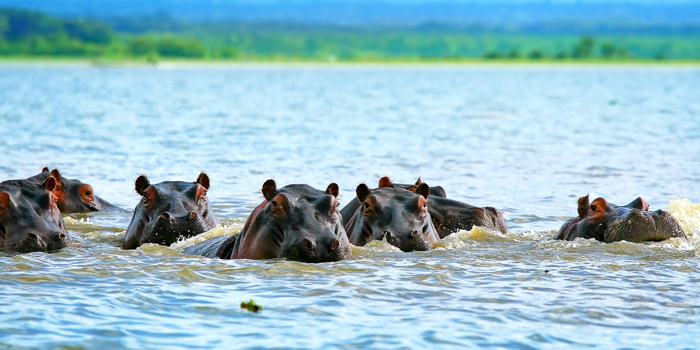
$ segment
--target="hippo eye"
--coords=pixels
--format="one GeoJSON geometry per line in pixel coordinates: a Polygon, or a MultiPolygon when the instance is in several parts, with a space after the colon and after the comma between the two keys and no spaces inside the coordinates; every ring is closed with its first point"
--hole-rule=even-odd
{"type": "Polygon", "coordinates": [[[597,206],[593,205],[590,206],[591,211],[595,211],[597,210],[597,206]]]}
{"type": "Polygon", "coordinates": [[[271,204],[271,206],[274,207],[272,208],[277,207],[277,205],[278,205],[276,201],[272,201],[271,204]]]}
{"type": "Polygon", "coordinates": [[[364,208],[367,209],[371,208],[370,207],[370,205],[369,204],[365,202],[364,204],[364,208]]]}
{"type": "Polygon", "coordinates": [[[85,192],[86,197],[87,196],[91,196],[92,195],[91,190],[90,192],[89,190],[85,192]]]}

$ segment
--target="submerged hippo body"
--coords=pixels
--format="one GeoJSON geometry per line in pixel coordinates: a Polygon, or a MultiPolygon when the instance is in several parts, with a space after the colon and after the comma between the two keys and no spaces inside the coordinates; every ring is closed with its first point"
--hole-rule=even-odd
{"type": "Polygon", "coordinates": [[[424,251],[433,249],[435,243],[439,242],[439,237],[433,225],[428,209],[428,201],[430,190],[428,184],[422,183],[413,191],[395,187],[387,187],[371,190],[364,184],[360,184],[356,189],[357,197],[362,203],[344,227],[349,234],[350,243],[358,246],[362,246],[373,240],[381,240],[385,237],[389,243],[406,252],[418,250],[424,251]]]}
{"type": "Polygon", "coordinates": [[[127,229],[124,241],[122,245],[122,249],[134,249],[145,243],[154,243],[164,245],[169,245],[181,238],[188,238],[207,231],[213,228],[218,224],[206,194],[209,187],[209,178],[205,173],[201,173],[195,182],[167,181],[152,185],[144,174],[139,176],[135,183],[136,192],[142,197],[135,209],[132,219],[127,229]]]}
{"type": "Polygon", "coordinates": [[[95,195],[93,188],[89,184],[85,184],[76,179],[65,179],[57,169],[50,171],[46,166],[41,173],[30,178],[28,180],[38,183],[42,183],[50,176],[54,177],[58,181],[56,187],[52,192],[57,198],[57,205],[60,211],[66,214],[99,211],[117,211],[121,209],[95,195]]]}
{"type": "Polygon", "coordinates": [[[240,233],[236,235],[216,237],[186,249],[184,253],[224,259],[262,259],[283,258],[306,262],[325,262],[345,259],[351,256],[350,247],[347,236],[342,226],[337,200],[338,186],[332,182],[324,192],[307,185],[299,184],[290,185],[277,189],[274,180],[267,180],[263,186],[262,191],[265,199],[250,215],[240,233]]]}
{"type": "Polygon", "coordinates": [[[57,197],[51,193],[57,183],[56,179],[50,176],[40,184],[30,180],[11,180],[0,183],[0,247],[3,251],[24,253],[36,251],[47,252],[63,248],[68,241],[68,237],[65,225],[57,205],[57,197]]]}
{"type": "MultiPolygon", "coordinates": [[[[362,203],[356,196],[353,200],[352,200],[342,208],[341,213],[343,220],[343,225],[345,226],[355,213],[362,203]]],[[[411,191],[415,191],[422,182],[420,176],[414,185],[392,183],[388,176],[384,176],[379,181],[378,188],[390,187],[401,188],[411,191]]],[[[439,197],[446,198],[446,193],[443,187],[439,186],[430,187],[430,197],[439,197]]]]}
{"type": "Polygon", "coordinates": [[[501,212],[492,207],[477,207],[451,199],[430,196],[428,199],[428,209],[437,232],[441,239],[460,230],[470,230],[475,226],[483,227],[506,234],[508,231],[507,225],[501,212]]]}
{"type": "Polygon", "coordinates": [[[659,241],[674,237],[687,237],[678,223],[668,212],[661,210],[649,211],[649,205],[641,197],[624,206],[618,206],[608,202],[602,198],[598,198],[589,204],[589,195],[578,199],[578,210],[579,216],[570,220],[565,223],[554,238],[564,240],[573,240],[578,237],[595,239],[607,243],[625,240],[631,242],[659,241]]]}

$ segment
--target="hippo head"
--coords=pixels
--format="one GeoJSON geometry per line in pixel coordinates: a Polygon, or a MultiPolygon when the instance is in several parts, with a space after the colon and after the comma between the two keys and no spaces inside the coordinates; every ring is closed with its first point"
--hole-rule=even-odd
{"type": "Polygon", "coordinates": [[[331,183],[324,192],[303,184],[292,184],[277,190],[275,180],[269,180],[264,183],[262,191],[267,203],[258,216],[266,222],[260,229],[269,231],[271,237],[276,237],[279,242],[279,258],[283,258],[307,262],[319,262],[338,261],[349,257],[351,253],[347,236],[342,226],[340,214],[338,210],[339,203],[337,199],[339,188],[337,184],[331,183]]]}
{"type": "MultiPolygon", "coordinates": [[[[385,176],[379,179],[378,188],[391,187],[400,188],[411,191],[416,191],[418,187],[423,183],[420,176],[414,184],[401,184],[392,182],[388,176],[385,176]]],[[[446,198],[446,192],[443,187],[439,186],[431,186],[429,193],[432,196],[446,198]]]]}
{"type": "Polygon", "coordinates": [[[386,186],[372,191],[364,184],[360,184],[356,189],[357,198],[363,203],[356,213],[354,225],[349,225],[352,229],[351,236],[351,243],[362,246],[372,240],[381,240],[384,236],[389,243],[406,252],[417,250],[422,251],[431,250],[433,246],[439,239],[432,223],[428,208],[428,198],[431,190],[427,184],[422,183],[417,186],[415,191],[410,191],[400,188],[386,186]]]}
{"type": "MultiPolygon", "coordinates": [[[[67,179],[62,177],[58,169],[53,169],[49,174],[57,180],[56,186],[52,192],[57,198],[57,205],[60,211],[66,213],[71,213],[97,211],[101,210],[99,201],[95,195],[91,185],[83,183],[76,179],[67,179]]],[[[48,171],[48,168],[44,168],[43,173],[48,171]]]]}
{"type": "Polygon", "coordinates": [[[50,192],[56,187],[58,181],[50,175],[43,183],[39,184],[26,180],[14,180],[0,183],[0,246],[5,251],[22,253],[36,251],[46,252],[63,248],[68,240],[65,225],[57,205],[57,197],[50,192]]]}
{"type": "Polygon", "coordinates": [[[167,181],[152,185],[144,174],[140,176],[135,181],[136,192],[142,197],[134,212],[132,220],[128,228],[123,246],[124,249],[133,249],[144,243],[154,243],[164,245],[170,245],[182,237],[191,237],[204,232],[216,226],[217,222],[206,194],[210,184],[208,176],[202,172],[195,182],[167,181]]]}
{"type": "Polygon", "coordinates": [[[618,206],[608,202],[603,198],[598,198],[589,203],[589,195],[578,199],[578,212],[579,216],[570,220],[563,225],[555,239],[572,240],[578,237],[595,239],[604,242],[612,242],[624,240],[632,242],[655,241],[664,240],[673,237],[686,237],[678,223],[669,213],[662,210],[649,211],[649,204],[640,197],[624,206],[618,206]]]}

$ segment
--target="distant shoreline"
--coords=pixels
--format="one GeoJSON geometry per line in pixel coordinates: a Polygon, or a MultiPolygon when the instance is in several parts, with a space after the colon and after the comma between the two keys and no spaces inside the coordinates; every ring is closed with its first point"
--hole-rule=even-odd
{"type": "Polygon", "coordinates": [[[548,59],[533,60],[529,59],[486,59],[480,58],[466,59],[393,59],[371,60],[340,60],[280,59],[232,60],[197,59],[169,59],[152,62],[142,59],[93,59],[70,57],[20,57],[6,56],[0,58],[0,65],[83,65],[97,67],[152,67],[156,68],[205,66],[205,67],[228,66],[240,66],[267,65],[271,66],[284,65],[341,66],[366,65],[436,65],[457,65],[530,66],[700,66],[700,59],[667,59],[663,60],[647,59],[612,60],[605,59],[570,60],[548,59]]]}

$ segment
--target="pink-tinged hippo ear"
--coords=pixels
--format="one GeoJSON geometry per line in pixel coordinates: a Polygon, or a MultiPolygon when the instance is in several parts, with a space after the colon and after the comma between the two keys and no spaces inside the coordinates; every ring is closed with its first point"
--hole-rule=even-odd
{"type": "Polygon", "coordinates": [[[45,166],[43,167],[41,172],[43,173],[44,172],[48,172],[49,170],[48,166],[45,166]]]}
{"type": "Polygon", "coordinates": [[[0,192],[0,214],[2,214],[11,208],[12,204],[12,202],[9,193],[5,192],[0,192]]]}
{"type": "Polygon", "coordinates": [[[378,188],[391,187],[392,187],[392,183],[389,177],[387,176],[383,176],[379,181],[378,188]]]}
{"type": "Polygon", "coordinates": [[[361,184],[357,186],[356,191],[357,198],[361,201],[359,202],[364,202],[371,192],[367,185],[365,184],[361,184]]]}
{"type": "Polygon", "coordinates": [[[49,176],[43,183],[42,186],[46,188],[49,192],[51,192],[56,188],[57,184],[57,180],[53,176],[49,176]]]}
{"type": "Polygon", "coordinates": [[[607,202],[604,198],[600,197],[597,197],[590,205],[590,211],[593,212],[597,212],[602,213],[606,211],[608,207],[608,203],[607,202]]]}
{"type": "Polygon", "coordinates": [[[338,197],[339,193],[339,187],[336,183],[332,183],[330,184],[329,184],[325,192],[326,194],[330,194],[334,196],[334,197],[338,197]]]}
{"type": "Polygon", "coordinates": [[[52,176],[58,181],[62,180],[61,179],[61,175],[58,169],[53,169],[50,174],[52,176]]]}
{"type": "Polygon", "coordinates": [[[146,175],[141,174],[135,181],[135,188],[136,192],[140,195],[143,195],[145,190],[150,186],[150,183],[146,175]]]}
{"type": "Polygon", "coordinates": [[[264,197],[267,201],[271,201],[273,197],[273,195],[276,191],[276,184],[274,180],[273,179],[269,179],[263,184],[262,189],[262,193],[264,197]]]}
{"type": "Polygon", "coordinates": [[[579,198],[578,201],[578,209],[579,219],[583,219],[584,218],[588,215],[589,209],[589,195],[587,194],[588,195],[579,198]]]}
{"type": "Polygon", "coordinates": [[[422,181],[420,176],[415,183],[416,186],[420,185],[421,183],[422,185],[422,181]]]}
{"type": "Polygon", "coordinates": [[[645,211],[649,211],[649,204],[640,197],[639,197],[628,204],[624,206],[630,209],[637,209],[645,211]]]}
{"type": "Polygon", "coordinates": [[[203,186],[204,188],[209,189],[210,185],[210,180],[207,174],[203,172],[202,171],[198,177],[196,182],[203,186]]]}
{"type": "Polygon", "coordinates": [[[421,195],[425,198],[427,199],[430,193],[430,189],[429,185],[425,183],[421,183],[416,190],[417,193],[421,195]]]}

